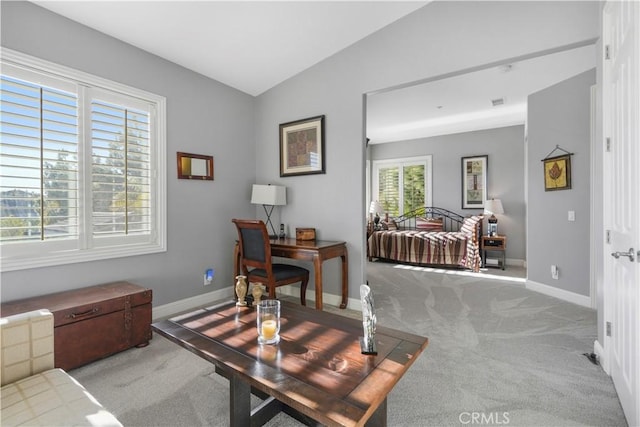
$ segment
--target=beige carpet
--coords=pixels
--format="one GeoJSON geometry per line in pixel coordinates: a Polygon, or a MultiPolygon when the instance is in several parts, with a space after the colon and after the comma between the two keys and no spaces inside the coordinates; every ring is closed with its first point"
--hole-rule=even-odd
{"type": "MultiPolygon", "coordinates": [[[[379,263],[369,263],[368,278],[376,299],[378,320],[381,325],[428,336],[430,345],[390,393],[388,400],[388,425],[393,427],[483,425],[536,426],[626,426],[625,420],[611,380],[600,367],[591,363],[583,354],[592,351],[596,332],[596,311],[523,289],[523,285],[505,277],[484,278],[447,272],[440,273],[379,263]]],[[[73,375],[127,426],[228,426],[228,382],[215,373],[210,364],[157,335],[147,348],[130,350],[73,371],[73,375]]],[[[268,426],[295,426],[300,424],[281,413],[268,426]]]]}

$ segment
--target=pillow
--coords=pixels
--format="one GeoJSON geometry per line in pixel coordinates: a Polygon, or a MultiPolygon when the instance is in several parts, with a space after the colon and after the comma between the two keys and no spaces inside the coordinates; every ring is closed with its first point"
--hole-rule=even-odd
{"type": "Polygon", "coordinates": [[[433,232],[443,231],[443,225],[442,218],[428,218],[416,217],[416,229],[424,231],[435,231],[433,232]]]}
{"type": "Polygon", "coordinates": [[[382,227],[384,230],[388,230],[393,231],[398,230],[398,227],[396,223],[393,219],[390,218],[386,221],[381,221],[382,227]]]}

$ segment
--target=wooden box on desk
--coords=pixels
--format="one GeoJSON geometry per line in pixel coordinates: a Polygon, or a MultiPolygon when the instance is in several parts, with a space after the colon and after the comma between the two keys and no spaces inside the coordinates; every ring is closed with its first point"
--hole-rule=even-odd
{"type": "Polygon", "coordinates": [[[315,228],[296,228],[296,239],[299,240],[307,241],[316,239],[316,233],[315,228]]]}
{"type": "Polygon", "coordinates": [[[67,370],[75,368],[134,346],[145,346],[151,338],[152,298],[152,290],[126,282],[115,282],[3,303],[1,307],[1,315],[5,316],[40,309],[48,309],[54,314],[54,344],[55,366],[67,370]]]}

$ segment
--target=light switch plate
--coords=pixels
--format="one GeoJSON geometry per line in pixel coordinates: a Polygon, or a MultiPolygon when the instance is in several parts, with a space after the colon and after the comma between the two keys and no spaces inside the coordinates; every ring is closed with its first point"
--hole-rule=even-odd
{"type": "Polygon", "coordinates": [[[568,221],[575,221],[575,211],[568,211],[568,221]]]}

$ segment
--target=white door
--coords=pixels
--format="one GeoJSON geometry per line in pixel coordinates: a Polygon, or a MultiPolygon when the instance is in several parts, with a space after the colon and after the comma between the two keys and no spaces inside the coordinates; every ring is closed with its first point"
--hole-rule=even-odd
{"type": "Polygon", "coordinates": [[[604,154],[604,225],[609,232],[609,243],[605,248],[604,273],[604,319],[610,326],[610,335],[604,338],[610,373],[628,422],[630,426],[640,426],[640,260],[640,130],[640,1],[614,1],[606,3],[603,15],[603,44],[605,48],[605,58],[603,62],[603,128],[608,148],[604,154]]]}

